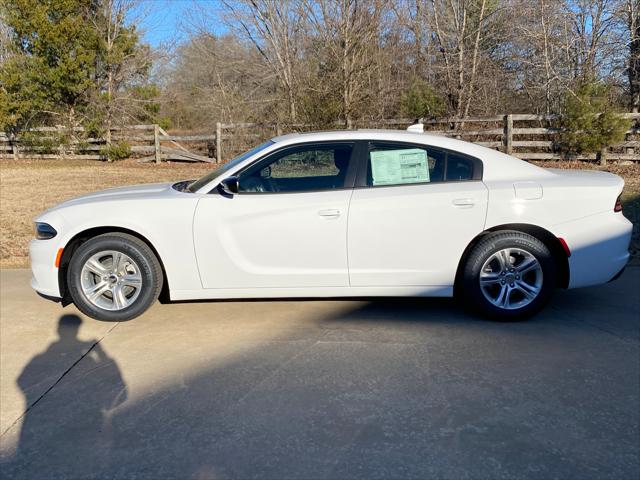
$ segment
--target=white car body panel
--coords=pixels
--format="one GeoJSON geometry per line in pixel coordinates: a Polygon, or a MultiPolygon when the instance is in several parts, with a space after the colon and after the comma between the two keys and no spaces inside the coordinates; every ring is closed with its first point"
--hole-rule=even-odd
{"type": "Polygon", "coordinates": [[[162,260],[170,288],[197,289],[201,287],[193,245],[192,229],[193,215],[198,200],[197,196],[179,192],[171,188],[170,183],[112,189],[81,197],[65,202],[42,214],[37,220],[51,224],[59,233],[51,240],[31,240],[30,245],[31,269],[38,269],[38,274],[34,271],[34,282],[39,292],[52,297],[60,296],[57,269],[53,268],[57,250],[66,246],[69,241],[79,233],[95,228],[112,227],[133,231],[147,239],[162,260]]]}
{"type": "Polygon", "coordinates": [[[57,252],[83,231],[98,228],[115,228],[140,234],[154,248],[163,264],[171,300],[222,298],[366,296],[450,296],[462,253],[475,236],[487,230],[513,224],[536,225],[565,240],[571,250],[569,288],[605,283],[626,265],[632,224],[619,213],[612,212],[615,200],[622,190],[623,180],[614,175],[596,172],[546,170],[493,150],[445,137],[397,131],[344,131],[291,135],[275,138],[274,143],[203,186],[195,193],[178,192],[168,184],[146,185],[107,190],[67,201],[43,213],[35,221],[51,224],[59,233],[51,240],[32,240],[30,248],[34,290],[51,297],[60,297],[59,273],[54,264],[57,252]],[[303,142],[368,140],[406,142],[454,150],[480,159],[483,164],[483,181],[449,182],[283,194],[241,194],[228,198],[212,192],[221,180],[277,149],[303,142]]]}
{"type": "Polygon", "coordinates": [[[451,286],[458,264],[452,258],[460,259],[465,249],[474,238],[484,230],[488,194],[485,185],[480,181],[465,181],[369,188],[354,189],[349,215],[349,266],[350,282],[352,286],[451,286]]]}
{"type": "Polygon", "coordinates": [[[347,215],[351,190],[331,190],[320,192],[236,195],[232,198],[226,198],[220,195],[208,195],[198,203],[194,220],[194,232],[195,248],[199,262],[202,285],[206,288],[331,287],[344,287],[349,285],[347,258],[347,215]]]}

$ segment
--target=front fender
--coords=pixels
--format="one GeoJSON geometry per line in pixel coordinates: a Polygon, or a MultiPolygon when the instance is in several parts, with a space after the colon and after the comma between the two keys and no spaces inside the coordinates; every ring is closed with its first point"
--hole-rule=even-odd
{"type": "Polygon", "coordinates": [[[58,232],[57,236],[49,240],[33,240],[30,245],[31,266],[34,277],[32,284],[37,291],[48,296],[61,297],[61,292],[58,280],[58,270],[55,266],[55,258],[59,249],[67,248],[71,242],[87,233],[98,234],[114,231],[127,231],[146,240],[157,253],[164,267],[168,283],[172,290],[196,290],[201,288],[201,284],[194,252],[192,226],[197,197],[180,196],[167,199],[155,199],[151,201],[139,202],[110,200],[106,202],[71,206],[67,208],[50,211],[38,217],[37,220],[51,224],[58,232]]]}

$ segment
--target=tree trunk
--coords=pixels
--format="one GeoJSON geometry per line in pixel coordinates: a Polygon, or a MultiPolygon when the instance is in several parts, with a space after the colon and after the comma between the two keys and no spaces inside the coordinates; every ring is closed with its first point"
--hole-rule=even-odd
{"type": "Polygon", "coordinates": [[[292,88],[290,86],[287,91],[288,95],[289,111],[289,116],[292,123],[296,123],[297,119],[297,108],[295,95],[292,88]]]}
{"type": "Polygon", "coordinates": [[[632,112],[636,113],[640,112],[640,8],[634,0],[631,0],[629,7],[629,28],[631,37],[630,40],[629,65],[628,72],[630,88],[630,105],[632,112]]]}

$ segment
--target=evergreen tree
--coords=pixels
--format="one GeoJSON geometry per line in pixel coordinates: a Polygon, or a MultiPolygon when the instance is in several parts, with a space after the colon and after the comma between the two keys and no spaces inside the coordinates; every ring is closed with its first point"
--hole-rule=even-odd
{"type": "Polygon", "coordinates": [[[41,125],[60,124],[70,127],[81,125],[87,126],[91,134],[109,134],[109,128],[116,123],[128,123],[138,118],[148,119],[148,104],[154,100],[149,92],[158,92],[147,83],[152,58],[149,48],[142,44],[134,26],[126,24],[126,15],[134,5],[133,0],[0,0],[0,19],[9,29],[9,53],[0,70],[0,130],[16,131],[41,125]]]}
{"type": "Polygon", "coordinates": [[[15,130],[48,122],[75,125],[88,102],[88,93],[94,85],[96,74],[96,63],[99,44],[97,34],[90,21],[97,13],[97,2],[82,0],[58,0],[54,2],[37,0],[0,0],[0,11],[4,21],[10,28],[12,54],[4,63],[0,72],[0,82],[3,87],[2,97],[3,107],[0,129],[15,130]]]}
{"type": "Polygon", "coordinates": [[[604,148],[624,140],[625,133],[630,126],[630,122],[618,116],[617,111],[610,100],[610,88],[604,84],[592,81],[579,84],[575,91],[568,91],[565,97],[564,107],[564,114],[561,121],[562,132],[561,137],[562,146],[570,152],[585,153],[599,152],[604,148]]]}

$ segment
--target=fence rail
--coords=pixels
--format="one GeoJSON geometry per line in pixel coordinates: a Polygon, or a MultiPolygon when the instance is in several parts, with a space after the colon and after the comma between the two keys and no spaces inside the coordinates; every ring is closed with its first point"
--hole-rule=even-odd
{"type": "MultiPolygon", "coordinates": [[[[131,125],[111,128],[110,143],[103,137],[83,138],[84,130],[80,127],[65,129],[61,127],[42,127],[29,130],[27,135],[12,137],[0,131],[0,158],[41,158],[45,159],[62,158],[96,160],[107,160],[105,147],[125,141],[132,154],[141,160],[159,162],[164,160],[197,161],[220,163],[266,139],[287,132],[299,132],[312,130],[314,126],[306,124],[294,124],[226,123],[218,122],[210,133],[202,132],[168,133],[157,125],[131,125]],[[58,145],[54,142],[64,134],[68,140],[58,145]]],[[[561,160],[568,159],[592,161],[598,159],[602,161],[640,161],[640,113],[624,113],[622,117],[633,121],[623,142],[608,147],[598,154],[579,154],[571,155],[558,151],[559,128],[554,125],[559,117],[553,115],[513,114],[460,119],[454,118],[422,121],[426,133],[436,134],[462,139],[505,152],[526,160],[561,160]]],[[[408,119],[386,119],[356,123],[357,128],[405,128],[414,122],[408,119]]],[[[338,129],[345,125],[337,123],[332,126],[338,129]]]]}

